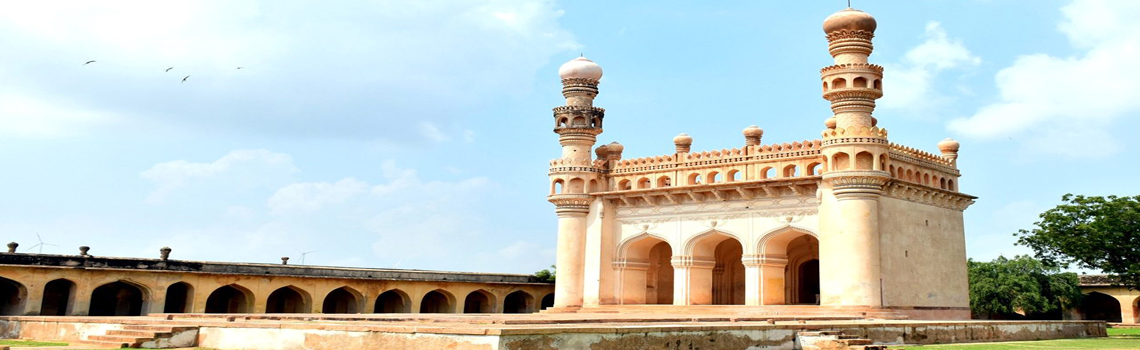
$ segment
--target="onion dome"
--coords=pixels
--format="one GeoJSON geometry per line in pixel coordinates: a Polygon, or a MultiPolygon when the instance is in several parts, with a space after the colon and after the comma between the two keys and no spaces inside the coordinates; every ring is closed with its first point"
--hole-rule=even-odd
{"type": "Polygon", "coordinates": [[[832,129],[836,128],[837,124],[837,118],[833,116],[825,120],[825,124],[826,128],[831,129],[832,129]]]}
{"type": "Polygon", "coordinates": [[[559,74],[562,79],[570,79],[574,78],[594,80],[600,80],[603,74],[602,68],[597,64],[590,60],[584,57],[578,57],[563,64],[559,69],[559,74]]]}
{"type": "Polygon", "coordinates": [[[751,125],[743,130],[743,135],[746,137],[762,137],[763,133],[762,129],[755,125],[751,125]]]}
{"type": "Polygon", "coordinates": [[[595,149],[596,156],[600,159],[604,159],[608,153],[609,149],[607,145],[601,145],[595,149]]]}
{"type": "Polygon", "coordinates": [[[828,34],[835,32],[844,30],[855,31],[865,31],[873,33],[877,27],[877,22],[872,16],[862,11],[851,8],[847,8],[831,15],[826,18],[823,24],[823,31],[828,34]]]}
{"type": "Polygon", "coordinates": [[[619,143],[615,141],[616,142],[611,142],[610,144],[606,145],[608,151],[613,153],[617,153],[619,154],[623,152],[624,148],[624,146],[619,143]]]}
{"type": "Polygon", "coordinates": [[[960,147],[960,143],[950,138],[948,138],[939,142],[937,146],[941,152],[946,153],[957,153],[960,147]]]}
{"type": "Polygon", "coordinates": [[[692,137],[684,133],[677,135],[673,140],[676,145],[691,145],[693,141],[692,137]]]}

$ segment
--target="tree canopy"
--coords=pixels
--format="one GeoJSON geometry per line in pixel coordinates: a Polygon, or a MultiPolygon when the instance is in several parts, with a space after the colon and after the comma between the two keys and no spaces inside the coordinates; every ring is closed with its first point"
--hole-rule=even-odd
{"type": "Polygon", "coordinates": [[[540,281],[545,282],[554,283],[556,280],[556,275],[555,266],[552,264],[550,269],[544,269],[539,271],[534,274],[540,281]]]}
{"type": "Polygon", "coordinates": [[[988,318],[1001,318],[1022,317],[1014,315],[1019,313],[1029,318],[1055,318],[1045,315],[1059,312],[1077,305],[1082,297],[1077,274],[1069,272],[1061,272],[1057,267],[1050,267],[1028,256],[1017,256],[1011,259],[1000,256],[992,262],[976,262],[971,259],[968,263],[969,273],[970,306],[976,316],[988,318]]]}
{"type": "Polygon", "coordinates": [[[1140,286],[1140,196],[1128,197],[1109,196],[1105,197],[1066,194],[1062,199],[1063,203],[1041,214],[1040,219],[1031,230],[1020,230],[1014,235],[1019,236],[1018,243],[1034,250],[1037,258],[1047,265],[1065,267],[1074,264],[1080,268],[1095,269],[1117,276],[1121,284],[1134,289],[1140,286]]]}

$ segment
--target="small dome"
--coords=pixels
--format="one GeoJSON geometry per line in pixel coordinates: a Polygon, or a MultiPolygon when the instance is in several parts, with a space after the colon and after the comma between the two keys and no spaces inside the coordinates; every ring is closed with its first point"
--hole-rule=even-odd
{"type": "Polygon", "coordinates": [[[615,141],[607,145],[608,152],[619,153],[623,152],[624,148],[624,146],[619,143],[615,141]]]}
{"type": "Polygon", "coordinates": [[[677,135],[673,140],[675,144],[680,145],[691,145],[693,141],[693,138],[688,135],[684,133],[677,135]]]}
{"type": "Polygon", "coordinates": [[[600,80],[603,74],[602,68],[592,61],[584,57],[578,57],[562,65],[559,69],[559,74],[562,79],[581,78],[583,79],[600,80]]]}
{"type": "Polygon", "coordinates": [[[763,133],[762,129],[755,125],[751,125],[743,130],[743,135],[746,137],[762,137],[763,133]]]}
{"type": "Polygon", "coordinates": [[[597,147],[595,151],[596,155],[600,158],[604,158],[609,151],[609,147],[606,145],[602,145],[598,147],[597,147]]]}
{"type": "Polygon", "coordinates": [[[833,116],[825,120],[825,124],[826,128],[831,129],[832,129],[836,128],[837,124],[837,120],[838,119],[833,116]]]}
{"type": "Polygon", "coordinates": [[[842,30],[859,30],[873,33],[877,27],[877,22],[872,16],[862,11],[848,8],[830,15],[826,18],[823,24],[823,29],[825,33],[830,33],[842,30]]]}
{"type": "Polygon", "coordinates": [[[960,147],[960,143],[950,138],[948,138],[939,142],[937,146],[941,152],[946,153],[954,153],[958,152],[960,147]]]}

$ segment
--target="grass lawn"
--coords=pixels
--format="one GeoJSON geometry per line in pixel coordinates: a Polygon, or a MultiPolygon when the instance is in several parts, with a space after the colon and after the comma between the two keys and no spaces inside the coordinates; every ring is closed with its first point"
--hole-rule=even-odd
{"type": "Polygon", "coordinates": [[[39,347],[60,346],[64,346],[68,345],[67,343],[55,342],[50,342],[27,340],[22,340],[0,339],[0,346],[10,346],[17,347],[15,346],[27,347],[39,347]]]}
{"type": "Polygon", "coordinates": [[[1015,342],[960,344],[913,346],[899,347],[903,349],[957,350],[998,350],[1031,349],[1082,349],[1129,350],[1140,349],[1140,329],[1109,328],[1108,330],[1109,337],[1103,338],[1070,339],[1015,342]]]}

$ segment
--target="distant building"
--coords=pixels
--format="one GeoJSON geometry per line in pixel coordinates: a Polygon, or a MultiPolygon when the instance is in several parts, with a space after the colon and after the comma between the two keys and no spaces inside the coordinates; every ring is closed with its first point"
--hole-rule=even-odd
{"type": "Polygon", "coordinates": [[[9,253],[0,253],[0,315],[22,315],[129,316],[161,313],[530,313],[553,304],[553,286],[526,275],[447,272],[436,271],[188,261],[168,259],[169,250],[164,250],[161,259],[143,259],[98,257],[86,255],[16,254],[11,244],[9,253]]]}
{"type": "Polygon", "coordinates": [[[1104,320],[1111,323],[1136,324],[1140,323],[1140,291],[1130,289],[1126,287],[1118,286],[1112,276],[1104,275],[1080,275],[1080,286],[1085,298],[1080,307],[1076,309],[1074,313],[1076,318],[1086,320],[1104,320]]]}
{"type": "MultiPolygon", "coordinates": [[[[830,102],[834,115],[825,118],[821,139],[779,144],[762,144],[763,130],[756,126],[744,128],[741,148],[697,152],[691,149],[695,139],[683,133],[673,139],[675,152],[646,158],[622,159],[624,147],[616,142],[593,148],[603,129],[604,109],[592,105],[603,73],[600,66],[581,56],[559,68],[566,105],[554,108],[553,129],[562,147],[562,155],[549,163],[550,200],[556,207],[558,226],[556,309],[568,312],[602,306],[651,304],[694,305],[766,305],[817,304],[828,307],[886,309],[921,319],[964,319],[970,316],[964,236],[963,212],[976,198],[959,191],[958,142],[948,139],[938,143],[939,155],[889,142],[888,133],[872,115],[876,101],[889,89],[880,66],[868,62],[877,21],[862,11],[847,9],[828,16],[823,25],[835,64],[821,70],[822,97],[830,102]]],[[[763,95],[750,114],[766,117],[763,95]]],[[[692,123],[714,123],[716,116],[693,116],[692,123]]],[[[756,81],[768,89],[784,85],[778,81],[756,81]]],[[[694,82],[681,89],[717,89],[694,82]]],[[[780,69],[759,64],[756,69],[780,69]]]]}

